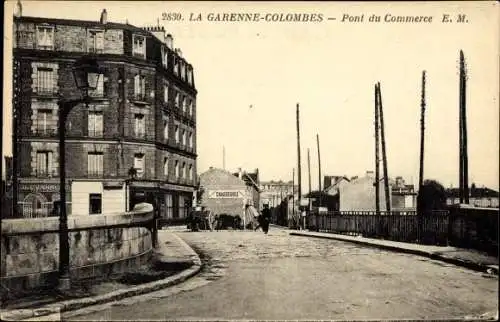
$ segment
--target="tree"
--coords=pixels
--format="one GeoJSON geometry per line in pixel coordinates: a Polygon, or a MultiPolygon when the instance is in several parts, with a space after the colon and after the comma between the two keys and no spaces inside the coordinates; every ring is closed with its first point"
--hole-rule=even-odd
{"type": "Polygon", "coordinates": [[[446,195],[444,186],[436,180],[429,179],[431,180],[425,180],[418,194],[417,207],[418,212],[424,214],[430,214],[434,210],[444,210],[447,208],[446,203],[446,195]]]}

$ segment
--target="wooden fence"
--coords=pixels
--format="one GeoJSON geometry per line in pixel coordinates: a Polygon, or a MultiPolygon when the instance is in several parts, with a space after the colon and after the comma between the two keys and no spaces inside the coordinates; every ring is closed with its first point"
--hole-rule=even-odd
{"type": "Polygon", "coordinates": [[[434,211],[425,216],[417,216],[415,211],[398,212],[394,211],[389,213],[382,211],[378,215],[373,211],[330,212],[326,214],[310,214],[307,219],[308,229],[318,231],[361,236],[371,238],[378,238],[404,242],[438,245],[450,245],[481,250],[498,256],[498,209],[470,208],[458,208],[447,211],[434,211]]]}

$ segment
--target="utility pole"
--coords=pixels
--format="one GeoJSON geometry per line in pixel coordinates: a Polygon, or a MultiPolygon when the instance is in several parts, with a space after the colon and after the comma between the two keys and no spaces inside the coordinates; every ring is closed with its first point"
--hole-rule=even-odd
{"type": "Polygon", "coordinates": [[[427,72],[423,71],[422,76],[421,109],[421,120],[420,153],[420,157],[419,180],[419,192],[420,192],[423,185],[424,169],[424,142],[425,120],[425,106],[426,108],[425,93],[426,73],[427,72]]]}
{"type": "Polygon", "coordinates": [[[424,209],[422,208],[423,198],[422,191],[423,187],[424,169],[424,149],[425,127],[425,106],[426,108],[425,94],[426,72],[423,70],[422,77],[421,102],[421,126],[420,149],[420,157],[419,178],[419,182],[417,200],[417,228],[418,240],[422,240],[423,236],[423,222],[422,218],[424,209]]]}
{"type": "Polygon", "coordinates": [[[225,171],[226,167],[225,152],[225,147],[223,144],[223,168],[225,171]]]}
{"type": "Polygon", "coordinates": [[[379,165],[380,161],[379,150],[379,121],[378,104],[379,106],[378,97],[378,84],[375,84],[375,193],[376,211],[376,215],[380,215],[380,172],[379,165]]]}
{"type": "Polygon", "coordinates": [[[299,109],[299,103],[297,103],[296,108],[296,115],[297,135],[297,142],[298,172],[298,195],[299,205],[300,207],[300,202],[302,194],[301,177],[301,156],[300,151],[301,153],[300,146],[300,130],[299,109]]]}
{"type": "Polygon", "coordinates": [[[460,203],[469,203],[468,169],[467,136],[466,113],[466,79],[467,77],[465,67],[465,61],[463,52],[461,49],[460,54],[460,71],[459,96],[460,123],[459,121],[460,129],[460,203]]]}
{"type": "Polygon", "coordinates": [[[380,116],[381,138],[382,148],[383,166],[384,178],[386,210],[389,215],[391,211],[391,204],[389,189],[389,181],[387,167],[387,163],[385,143],[384,123],[383,112],[383,108],[380,83],[378,83],[378,93],[379,97],[378,102],[379,100],[380,116]]]}
{"type": "MultiPolygon", "coordinates": [[[[319,134],[317,134],[317,141],[318,159],[318,180],[319,198],[319,207],[323,206],[322,205],[322,193],[321,174],[321,164],[320,149],[319,138],[319,134]]],[[[319,209],[318,210],[319,212],[319,209]]]]}
{"type": "MultiPolygon", "coordinates": [[[[295,190],[295,168],[293,168],[292,177],[292,217],[295,221],[295,194],[294,196],[295,190]]],[[[290,221],[289,224],[289,228],[291,228],[290,225],[290,221]]]]}
{"type": "Polygon", "coordinates": [[[309,211],[311,211],[311,180],[310,163],[310,152],[309,148],[307,149],[308,155],[307,153],[308,159],[308,177],[309,195],[309,211]]]}

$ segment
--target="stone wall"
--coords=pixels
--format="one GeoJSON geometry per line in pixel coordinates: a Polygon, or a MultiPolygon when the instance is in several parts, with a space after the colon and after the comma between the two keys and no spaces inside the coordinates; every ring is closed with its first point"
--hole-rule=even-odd
{"type": "MultiPolygon", "coordinates": [[[[149,204],[138,204],[131,212],[113,215],[75,216],[68,217],[70,257],[70,273],[72,279],[101,278],[114,273],[119,273],[136,268],[149,261],[152,251],[151,231],[147,228],[153,217],[153,207],[149,204]]],[[[11,290],[16,291],[56,286],[57,282],[59,262],[59,237],[58,232],[59,224],[57,217],[3,220],[1,242],[1,284],[11,290]]]]}

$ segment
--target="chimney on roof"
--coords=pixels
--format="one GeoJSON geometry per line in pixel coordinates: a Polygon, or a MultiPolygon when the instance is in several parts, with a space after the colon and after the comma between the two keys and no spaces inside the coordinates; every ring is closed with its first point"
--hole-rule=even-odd
{"type": "Polygon", "coordinates": [[[374,171],[366,171],[366,176],[370,177],[374,177],[374,171]]]}
{"type": "Polygon", "coordinates": [[[176,52],[179,57],[182,58],[182,52],[180,48],[176,48],[176,52]]]}
{"type": "Polygon", "coordinates": [[[167,34],[165,38],[165,43],[169,49],[173,49],[173,38],[171,34],[167,34]]]}
{"type": "Polygon", "coordinates": [[[18,0],[16,5],[15,16],[18,17],[18,18],[22,16],[22,5],[20,0],[18,0]]]}
{"type": "Polygon", "coordinates": [[[106,9],[103,9],[101,13],[100,19],[100,23],[102,24],[106,24],[107,22],[107,13],[106,9]]]}
{"type": "Polygon", "coordinates": [[[238,168],[238,178],[242,179],[242,168],[238,168]]]}

